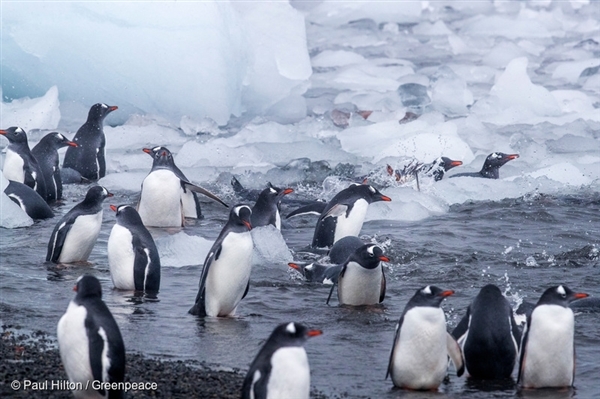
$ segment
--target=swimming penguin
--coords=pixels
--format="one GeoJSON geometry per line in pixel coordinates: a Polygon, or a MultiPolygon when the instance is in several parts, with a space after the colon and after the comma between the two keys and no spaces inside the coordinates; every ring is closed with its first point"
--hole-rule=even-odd
{"type": "Polygon", "coordinates": [[[112,280],[116,289],[133,290],[153,295],[157,294],[160,286],[161,268],[160,260],[157,248],[151,234],[143,224],[138,212],[132,206],[124,205],[116,206],[110,205],[111,210],[116,211],[116,223],[113,227],[109,236],[107,249],[109,266],[112,280]]]}
{"type": "Polygon", "coordinates": [[[568,306],[573,301],[588,297],[587,293],[575,293],[564,285],[558,285],[547,289],[542,295],[527,321],[521,344],[520,361],[518,384],[523,388],[550,388],[569,387],[573,385],[575,369],[574,324],[574,313],[568,306]]]}
{"type": "Polygon", "coordinates": [[[357,249],[365,244],[361,239],[355,236],[346,236],[335,242],[329,251],[328,254],[331,264],[341,264],[345,263],[349,256],[353,254],[357,249]]]}
{"type": "Polygon", "coordinates": [[[446,319],[443,311],[440,307],[442,300],[447,297],[453,295],[454,291],[450,290],[443,290],[434,286],[427,286],[418,290],[407,304],[397,325],[386,377],[391,376],[394,385],[401,388],[416,390],[434,390],[439,387],[447,373],[448,361],[448,355],[452,359],[459,377],[464,373],[464,363],[460,347],[456,341],[446,330],[446,319]]]}
{"type": "MultiPolygon", "coordinates": [[[[202,218],[201,207],[200,202],[198,198],[197,193],[183,187],[181,196],[183,207],[184,217],[189,218],[198,219],[202,218]]],[[[157,153],[162,150],[170,151],[164,146],[157,146],[152,148],[144,148],[143,151],[148,154],[154,159],[157,153]]],[[[182,176],[185,180],[189,181],[182,171],[177,167],[173,161],[172,167],[175,174],[182,176]]]]}
{"type": "MultiPolygon", "coordinates": [[[[342,266],[338,279],[337,285],[338,289],[338,298],[340,305],[360,306],[365,305],[374,305],[380,303],[384,300],[386,288],[386,282],[384,272],[380,262],[389,262],[389,258],[385,256],[380,248],[374,244],[365,244],[356,250],[347,260],[342,266]]],[[[328,304],[335,286],[334,284],[331,289],[327,302],[328,304]]]]}
{"type": "Polygon", "coordinates": [[[506,154],[499,152],[494,152],[487,156],[487,157],[482,168],[479,172],[467,173],[462,173],[456,174],[449,176],[451,178],[465,176],[476,177],[480,177],[494,179],[499,179],[499,168],[511,160],[518,158],[520,156],[517,154],[506,154]]]}
{"type": "Polygon", "coordinates": [[[242,390],[242,399],[257,399],[280,398],[308,399],[310,392],[310,371],[307,354],[303,346],[308,339],[322,334],[321,330],[310,330],[303,325],[293,322],[282,324],[276,327],[253,361],[243,383],[242,390]]]}
{"type": "Polygon", "coordinates": [[[253,250],[253,242],[251,234],[251,208],[246,205],[236,205],[230,212],[229,219],[211,248],[206,258],[200,279],[199,290],[194,305],[189,311],[192,315],[219,317],[234,316],[238,305],[248,292],[253,250]]]}
{"type": "Polygon", "coordinates": [[[3,192],[34,220],[51,218],[55,215],[53,211],[39,194],[27,185],[11,180],[3,192]]]}
{"type": "Polygon", "coordinates": [[[390,201],[392,199],[380,193],[377,189],[370,185],[366,184],[354,184],[335,195],[325,208],[318,219],[313,238],[312,245],[313,248],[331,247],[337,241],[346,236],[358,236],[362,227],[367,211],[368,205],[373,202],[382,201],[390,201]]]}
{"type": "Polygon", "coordinates": [[[108,114],[118,109],[118,106],[111,106],[101,103],[97,103],[90,108],[86,122],[79,128],[75,135],[73,140],[77,145],[77,147],[73,146],[67,148],[63,164],[63,168],[68,168],[73,169],[78,172],[83,177],[94,182],[104,177],[106,172],[105,149],[106,139],[103,130],[103,121],[108,114]]]}
{"type": "Polygon", "coordinates": [[[237,178],[234,176],[232,176],[231,183],[233,189],[236,195],[244,201],[249,201],[256,202],[261,191],[260,190],[248,189],[244,188],[237,178]]]}
{"type": "Polygon", "coordinates": [[[23,183],[35,190],[42,198],[46,199],[46,187],[42,171],[36,159],[29,148],[27,136],[24,130],[19,127],[11,127],[5,130],[0,130],[0,135],[4,135],[9,141],[4,161],[3,170],[4,177],[8,180],[11,180],[23,183]]]}
{"type": "Polygon", "coordinates": [[[302,274],[308,282],[316,282],[329,285],[332,284],[336,284],[343,265],[340,264],[336,265],[324,265],[315,262],[311,263],[289,262],[288,266],[296,270],[302,274]]]}
{"type": "Polygon", "coordinates": [[[395,170],[389,165],[387,165],[387,171],[389,175],[394,176],[396,181],[404,183],[409,181],[416,177],[418,179],[420,175],[428,177],[433,177],[434,181],[438,181],[442,180],[446,172],[455,167],[462,165],[462,161],[454,160],[447,157],[438,157],[432,163],[425,164],[414,161],[405,166],[402,170],[395,170]]]}
{"type": "Polygon", "coordinates": [[[38,163],[44,179],[46,187],[46,196],[45,200],[49,203],[62,199],[62,183],[61,174],[59,166],[59,160],[58,149],[69,146],[74,147],[78,145],[74,142],[69,140],[64,136],[57,132],[51,132],[43,137],[40,141],[31,151],[38,163]]]}
{"type": "Polygon", "coordinates": [[[145,226],[162,227],[182,227],[184,222],[184,210],[183,199],[184,191],[194,191],[203,194],[227,207],[229,206],[207,190],[188,181],[175,166],[171,152],[163,146],[159,151],[155,152],[152,168],[142,183],[140,200],[137,209],[145,226]]]}
{"type": "Polygon", "coordinates": [[[252,214],[251,223],[254,228],[263,226],[272,225],[281,231],[281,225],[280,206],[281,200],[284,196],[293,192],[293,189],[289,188],[282,189],[272,186],[269,182],[269,187],[265,188],[260,194],[255,204],[252,208],[252,214]]]}
{"type": "Polygon", "coordinates": [[[463,350],[467,372],[472,378],[481,379],[501,379],[510,378],[518,356],[519,345],[521,340],[521,334],[513,316],[512,309],[508,301],[497,286],[490,284],[483,287],[468,308],[466,313],[452,333],[453,337],[458,341],[463,350]]]}
{"type": "Polygon", "coordinates": [[[56,263],[70,263],[83,261],[87,261],[99,234],[102,222],[103,211],[102,204],[105,198],[114,196],[107,189],[101,186],[95,186],[89,189],[84,200],[76,205],[59,220],[54,229],[49,241],[46,261],[50,261],[56,263]]]}
{"type": "Polygon", "coordinates": [[[57,327],[57,335],[61,359],[70,382],[82,386],[84,390],[73,390],[75,398],[123,398],[123,390],[116,390],[94,389],[94,381],[106,383],[119,383],[124,381],[125,369],[125,346],[118,326],[110,311],[102,299],[102,292],[100,283],[96,277],[89,275],[83,275],[77,281],[76,285],[73,289],[76,293],[75,297],[70,303],[65,313],[61,318],[57,327]]]}

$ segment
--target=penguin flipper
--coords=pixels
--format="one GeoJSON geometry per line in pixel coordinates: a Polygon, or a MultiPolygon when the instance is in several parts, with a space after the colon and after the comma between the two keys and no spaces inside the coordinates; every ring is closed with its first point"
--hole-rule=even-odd
{"type": "Polygon", "coordinates": [[[386,379],[390,376],[393,371],[393,364],[394,354],[396,346],[397,341],[399,340],[401,327],[402,327],[404,317],[404,313],[400,318],[396,326],[395,331],[395,336],[393,342],[392,349],[390,355],[387,371],[385,379],[386,379]]]}
{"type": "MultiPolygon", "coordinates": [[[[244,380],[242,388],[242,399],[267,399],[268,370],[261,370],[255,366],[254,362],[250,368],[244,380]]],[[[258,359],[260,354],[255,358],[258,359]]],[[[269,359],[262,359],[267,361],[269,359]]]]}
{"type": "Polygon", "coordinates": [[[456,369],[456,374],[459,378],[465,371],[465,359],[463,355],[462,350],[452,335],[448,332],[446,332],[446,347],[448,350],[448,354],[452,360],[456,369]]]}
{"type": "Polygon", "coordinates": [[[248,281],[246,288],[242,297],[242,299],[244,299],[248,293],[249,292],[250,282],[248,281]]]}
{"type": "Polygon", "coordinates": [[[350,207],[347,205],[339,203],[331,207],[328,211],[323,214],[322,218],[324,219],[330,217],[337,217],[341,216],[345,214],[349,211],[350,207]]]}
{"type": "Polygon", "coordinates": [[[134,256],[134,280],[135,290],[141,292],[145,291],[144,281],[146,276],[146,270],[150,265],[150,260],[146,251],[147,249],[141,246],[140,244],[136,245],[136,237],[134,236],[133,240],[133,244],[135,249],[134,256]]]}
{"type": "Polygon", "coordinates": [[[58,260],[61,254],[64,243],[67,235],[76,219],[75,218],[71,220],[61,220],[56,226],[52,234],[48,244],[48,248],[47,252],[46,261],[50,261],[54,263],[58,263],[58,260]]]}
{"type": "Polygon", "coordinates": [[[524,368],[525,366],[528,336],[531,320],[531,316],[528,316],[527,322],[524,330],[522,336],[520,347],[519,372],[518,370],[517,385],[523,382],[522,381],[524,368]]]}
{"type": "Polygon", "coordinates": [[[191,191],[199,193],[204,195],[220,203],[226,207],[230,207],[223,201],[215,195],[207,190],[201,187],[187,181],[182,180],[182,187],[184,187],[190,190],[191,191]]]}
{"type": "Polygon", "coordinates": [[[468,306],[467,311],[465,315],[460,321],[451,334],[459,343],[460,345],[466,334],[467,333],[469,325],[470,311],[470,306],[468,306]]]}
{"type": "Polygon", "coordinates": [[[209,252],[205,261],[200,280],[199,286],[199,290],[194,304],[188,313],[202,317],[206,316],[205,301],[206,281],[209,269],[212,263],[217,260],[221,251],[221,247],[222,239],[223,238],[219,237],[209,252]]]}
{"type": "Polygon", "coordinates": [[[382,268],[382,276],[380,292],[379,303],[382,303],[385,297],[386,289],[386,280],[385,275],[382,268]]]}
{"type": "Polygon", "coordinates": [[[301,215],[307,215],[311,214],[319,216],[321,215],[327,205],[327,203],[320,201],[314,201],[314,202],[296,209],[287,215],[286,219],[296,216],[301,215]]]}
{"type": "MultiPolygon", "coordinates": [[[[104,339],[99,332],[100,327],[96,323],[89,313],[85,320],[85,325],[89,348],[89,358],[93,379],[97,381],[104,381],[103,374],[103,367],[102,360],[105,347],[108,343],[104,341],[104,339]]],[[[101,392],[102,395],[105,392],[101,392]]]]}

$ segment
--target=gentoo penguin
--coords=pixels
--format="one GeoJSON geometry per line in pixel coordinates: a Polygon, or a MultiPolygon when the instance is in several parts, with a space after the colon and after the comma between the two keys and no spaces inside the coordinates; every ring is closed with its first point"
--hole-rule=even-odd
{"type": "Polygon", "coordinates": [[[494,152],[487,156],[487,157],[482,168],[479,172],[467,173],[461,173],[448,176],[452,178],[462,176],[479,177],[494,179],[499,179],[499,168],[511,160],[518,158],[520,156],[517,154],[506,154],[499,152],[494,152]]]}
{"type": "Polygon", "coordinates": [[[252,212],[251,223],[254,228],[263,226],[272,225],[281,231],[280,203],[283,196],[292,193],[294,189],[288,188],[283,189],[272,186],[269,182],[269,187],[265,188],[260,194],[255,204],[252,208],[252,212]]]}
{"type": "MultiPolygon", "coordinates": [[[[197,196],[197,193],[183,187],[182,188],[182,193],[181,198],[183,206],[184,217],[189,218],[198,219],[202,218],[200,202],[197,196]]],[[[157,146],[152,148],[143,148],[143,152],[148,153],[154,160],[157,153],[162,150],[170,152],[165,146],[157,146]]],[[[173,160],[172,168],[175,174],[181,176],[184,180],[189,181],[182,171],[177,167],[173,160]]]]}
{"type": "MultiPolygon", "coordinates": [[[[384,300],[386,288],[386,282],[384,272],[380,262],[389,262],[389,258],[385,256],[380,248],[374,244],[365,244],[357,249],[346,261],[342,266],[338,279],[337,285],[338,289],[338,298],[340,305],[360,306],[365,305],[374,305],[380,303],[384,300]]],[[[335,285],[331,289],[327,302],[328,304],[335,285]]]]}
{"type": "Polygon", "coordinates": [[[249,201],[256,202],[261,191],[260,190],[248,189],[244,188],[237,178],[234,176],[232,176],[231,183],[233,189],[236,195],[244,201],[249,201]]]}
{"type": "Polygon", "coordinates": [[[123,390],[108,390],[103,389],[95,390],[93,382],[118,383],[124,381],[125,369],[125,346],[118,326],[110,311],[102,299],[102,292],[100,283],[96,277],[89,275],[83,275],[77,281],[76,285],[73,289],[76,293],[75,297],[70,303],[65,313],[61,318],[57,327],[57,336],[62,363],[70,381],[85,388],[81,390],[73,390],[75,398],[123,398],[123,390]]]}
{"type": "Polygon", "coordinates": [[[382,201],[390,201],[392,199],[380,193],[377,189],[370,185],[366,184],[354,184],[335,195],[325,208],[318,219],[313,238],[312,245],[313,248],[331,247],[337,241],[346,236],[358,236],[362,227],[367,211],[368,205],[373,202],[382,201]]]}
{"type": "Polygon", "coordinates": [[[11,180],[23,183],[35,190],[42,198],[46,199],[46,187],[43,175],[38,162],[30,150],[27,137],[25,131],[19,127],[11,127],[5,130],[0,130],[0,135],[4,135],[9,141],[4,161],[3,170],[4,177],[8,180],[11,180]]]}
{"type": "Polygon", "coordinates": [[[89,189],[84,200],[76,205],[59,220],[54,229],[49,241],[46,260],[56,263],[73,263],[87,260],[98,237],[101,227],[103,212],[102,204],[104,199],[113,196],[107,189],[101,186],[95,186],[89,189]]]}
{"type": "Polygon", "coordinates": [[[193,184],[186,179],[174,165],[173,157],[170,151],[164,147],[155,153],[152,168],[142,183],[140,200],[137,209],[145,226],[162,227],[182,227],[184,220],[184,209],[182,197],[185,191],[195,191],[203,194],[227,207],[225,203],[213,194],[203,188],[193,184]]]}
{"type": "Polygon", "coordinates": [[[473,379],[501,379],[510,378],[516,362],[521,338],[521,334],[513,316],[512,309],[508,301],[497,286],[490,284],[483,287],[468,308],[466,313],[452,333],[453,337],[458,341],[463,350],[467,372],[473,379]]]}
{"type": "Polygon", "coordinates": [[[521,344],[520,361],[518,384],[523,388],[548,388],[569,387],[573,385],[575,369],[574,324],[574,313],[568,306],[573,301],[588,297],[587,293],[575,293],[564,285],[558,285],[547,289],[542,295],[527,321],[521,344]]]}
{"type": "Polygon", "coordinates": [[[328,254],[331,264],[343,264],[347,260],[350,255],[354,253],[357,249],[365,244],[361,239],[355,236],[346,236],[335,242],[329,251],[328,254]]]}
{"type": "Polygon", "coordinates": [[[342,268],[342,264],[334,265],[324,265],[315,262],[311,263],[289,262],[288,266],[296,270],[302,274],[308,282],[316,282],[329,285],[338,283],[338,278],[342,268]]]}
{"type": "Polygon", "coordinates": [[[406,182],[420,176],[432,177],[436,181],[442,180],[446,172],[455,167],[462,165],[462,161],[454,160],[447,157],[438,157],[433,162],[425,164],[417,162],[412,162],[407,165],[401,170],[395,170],[389,165],[387,165],[387,171],[389,175],[394,176],[395,180],[401,182],[406,182]]]}
{"type": "Polygon", "coordinates": [[[61,174],[59,166],[59,160],[58,149],[68,146],[77,147],[76,143],[67,139],[65,136],[57,132],[51,132],[43,137],[40,141],[31,151],[38,163],[45,181],[46,189],[46,196],[45,200],[49,203],[62,199],[62,183],[61,174]]]}
{"type": "Polygon", "coordinates": [[[116,223],[113,227],[109,236],[107,249],[110,272],[114,286],[118,289],[140,291],[151,295],[155,295],[159,292],[161,271],[160,259],[156,245],[150,233],[144,225],[138,213],[133,207],[126,205],[115,206],[110,204],[110,209],[116,212],[116,223]]]}
{"type": "Polygon", "coordinates": [[[108,114],[118,109],[118,106],[111,106],[101,103],[97,103],[92,106],[89,111],[87,120],[78,130],[75,135],[73,140],[77,145],[77,147],[72,146],[67,148],[63,164],[63,168],[69,168],[78,172],[83,177],[89,180],[94,181],[104,178],[106,169],[105,154],[105,149],[106,139],[103,130],[103,121],[108,114]]]}
{"type": "Polygon", "coordinates": [[[52,218],[54,215],[53,211],[39,194],[27,185],[11,180],[3,192],[33,219],[45,219],[52,218]]]}
{"type": "Polygon", "coordinates": [[[275,398],[308,399],[310,392],[310,371],[307,354],[303,346],[308,338],[322,335],[322,330],[310,330],[303,325],[292,322],[282,324],[276,327],[253,361],[243,383],[242,390],[242,399],[264,399],[275,398]]]}
{"type": "Polygon", "coordinates": [[[394,385],[401,388],[416,390],[434,390],[439,387],[447,373],[448,361],[448,355],[452,359],[459,377],[464,373],[464,363],[461,351],[457,341],[446,331],[446,319],[443,311],[440,306],[443,299],[454,294],[453,290],[443,290],[434,286],[427,286],[417,290],[413,297],[408,302],[397,325],[386,377],[391,376],[394,385]]]}
{"type": "Polygon", "coordinates": [[[200,279],[199,290],[194,305],[189,311],[192,315],[217,317],[234,316],[239,303],[248,293],[251,268],[251,262],[253,251],[253,242],[251,234],[251,210],[249,206],[240,204],[233,207],[230,212],[229,219],[211,248],[206,258],[200,279]]]}

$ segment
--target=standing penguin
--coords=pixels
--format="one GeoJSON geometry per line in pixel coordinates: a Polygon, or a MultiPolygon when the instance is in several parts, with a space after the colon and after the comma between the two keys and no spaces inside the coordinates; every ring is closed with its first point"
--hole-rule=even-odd
{"type": "MultiPolygon", "coordinates": [[[[189,218],[198,219],[202,218],[201,208],[197,193],[182,186],[182,193],[181,198],[183,207],[184,217],[189,218]]],[[[164,150],[169,151],[165,146],[157,146],[152,148],[144,148],[143,151],[148,154],[154,159],[157,153],[164,150]]],[[[184,180],[189,181],[182,171],[177,167],[173,160],[172,168],[175,174],[181,176],[184,180]]]]}
{"type": "Polygon", "coordinates": [[[58,149],[68,146],[77,147],[76,143],[67,139],[65,136],[57,132],[51,132],[43,137],[40,141],[31,151],[38,163],[44,179],[46,188],[46,202],[50,203],[62,199],[62,182],[59,164],[59,160],[58,149]]]}
{"type": "Polygon", "coordinates": [[[137,209],[145,226],[162,227],[182,227],[184,222],[184,207],[182,198],[185,190],[197,192],[203,194],[227,207],[229,206],[207,190],[188,181],[174,163],[172,153],[167,149],[163,147],[155,153],[152,168],[142,183],[140,199],[137,209]]]}
{"type": "Polygon", "coordinates": [[[568,306],[573,301],[588,297],[587,293],[575,293],[564,285],[558,285],[547,289],[542,295],[527,321],[521,344],[520,362],[518,384],[524,388],[550,388],[569,387],[573,385],[575,369],[574,324],[574,313],[568,306]]]}
{"type": "Polygon", "coordinates": [[[110,234],[107,247],[109,266],[112,280],[116,289],[133,290],[156,296],[159,290],[161,271],[160,259],[156,245],[150,233],[144,225],[138,213],[133,207],[126,205],[115,206],[111,204],[110,208],[116,213],[116,223],[113,227],[110,234]]]}
{"type": "Polygon", "coordinates": [[[358,236],[363,225],[367,210],[369,204],[378,201],[390,201],[392,199],[382,194],[375,188],[367,184],[354,184],[336,194],[323,210],[317,222],[312,243],[313,248],[331,247],[337,241],[346,236],[358,236]]]}
{"type": "Polygon", "coordinates": [[[248,293],[251,268],[251,262],[253,251],[253,242],[251,234],[251,208],[246,205],[236,205],[230,212],[229,219],[211,248],[206,258],[200,279],[199,290],[193,307],[189,310],[190,314],[201,316],[222,317],[233,316],[239,303],[248,293]]]}
{"type": "MultiPolygon", "coordinates": [[[[341,305],[359,306],[366,305],[374,305],[380,303],[384,300],[386,288],[386,282],[384,272],[380,262],[389,262],[389,258],[383,255],[382,250],[377,246],[373,244],[367,244],[358,248],[347,260],[342,266],[337,282],[338,292],[338,300],[341,305]]],[[[327,302],[328,304],[334,289],[335,283],[331,289],[327,302]]]]}
{"type": "Polygon", "coordinates": [[[272,225],[281,231],[281,224],[280,207],[282,196],[292,193],[294,189],[288,188],[282,189],[272,186],[269,182],[269,186],[261,192],[255,204],[252,209],[252,218],[251,223],[254,228],[263,226],[272,225]]]}
{"type": "Polygon", "coordinates": [[[448,365],[448,355],[452,360],[457,371],[457,376],[461,376],[464,371],[464,363],[460,347],[453,337],[446,331],[446,319],[443,311],[440,306],[443,299],[454,294],[452,290],[443,290],[434,286],[427,286],[418,290],[407,304],[398,322],[386,377],[391,376],[394,385],[401,388],[416,390],[436,390],[442,382],[446,374],[448,365]]]}
{"type": "Polygon", "coordinates": [[[59,321],[57,328],[57,335],[61,359],[70,382],[80,385],[86,389],[73,391],[75,398],[123,398],[123,390],[108,390],[103,389],[95,390],[92,382],[115,383],[123,382],[125,373],[125,346],[119,328],[109,309],[102,300],[102,292],[100,283],[96,277],[89,275],[83,275],[78,279],[75,287],[76,295],[59,321]]]}
{"type": "Polygon", "coordinates": [[[292,322],[282,324],[276,327],[253,361],[243,383],[242,390],[242,399],[262,399],[275,398],[298,399],[308,399],[310,392],[310,371],[307,354],[303,346],[308,338],[322,335],[322,330],[310,330],[303,325],[292,322]]]}
{"type": "Polygon", "coordinates": [[[94,181],[104,178],[106,169],[105,152],[106,139],[103,130],[103,121],[108,114],[118,109],[118,106],[111,106],[101,103],[97,103],[92,106],[89,111],[87,121],[78,129],[73,140],[77,145],[77,147],[72,146],[67,149],[62,167],[72,169],[78,172],[83,177],[89,180],[94,181]]]}
{"type": "Polygon", "coordinates": [[[448,177],[452,178],[462,176],[479,177],[494,179],[499,179],[499,170],[501,166],[502,166],[511,160],[518,158],[520,156],[517,154],[507,154],[500,152],[494,152],[487,156],[487,157],[482,168],[479,172],[463,173],[455,174],[448,177]]]}
{"type": "Polygon", "coordinates": [[[9,141],[3,167],[3,174],[6,179],[16,181],[25,184],[33,189],[44,199],[46,198],[46,187],[42,171],[36,159],[29,148],[27,136],[24,130],[19,127],[11,127],[5,130],[0,130],[0,135],[4,135],[9,141]]]}
{"type": "Polygon", "coordinates": [[[481,379],[501,379],[510,378],[517,359],[521,334],[514,318],[511,306],[498,287],[492,284],[483,287],[468,308],[466,313],[452,333],[453,337],[459,342],[463,350],[467,372],[472,378],[481,379]]]}
{"type": "Polygon", "coordinates": [[[87,261],[99,234],[102,222],[103,211],[102,204],[105,198],[114,196],[107,189],[101,186],[95,186],[89,189],[84,200],[76,205],[59,220],[54,229],[49,241],[46,260],[56,263],[70,263],[83,261],[87,261]]]}

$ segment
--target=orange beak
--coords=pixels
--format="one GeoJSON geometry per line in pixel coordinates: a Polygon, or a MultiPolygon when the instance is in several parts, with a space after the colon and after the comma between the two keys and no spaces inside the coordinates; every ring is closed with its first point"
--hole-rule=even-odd
{"type": "Polygon", "coordinates": [[[117,207],[114,205],[110,205],[110,209],[115,212],[117,212],[117,207]]]}
{"type": "Polygon", "coordinates": [[[307,332],[307,336],[309,337],[313,337],[318,336],[323,334],[321,330],[310,330],[307,332]]]}
{"type": "Polygon", "coordinates": [[[443,297],[447,297],[450,296],[454,294],[454,291],[452,290],[448,290],[441,292],[439,295],[443,297]]]}
{"type": "Polygon", "coordinates": [[[385,262],[389,262],[390,260],[389,258],[383,255],[378,258],[381,261],[385,262]]]}

